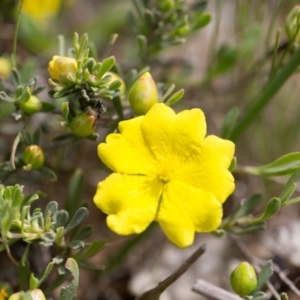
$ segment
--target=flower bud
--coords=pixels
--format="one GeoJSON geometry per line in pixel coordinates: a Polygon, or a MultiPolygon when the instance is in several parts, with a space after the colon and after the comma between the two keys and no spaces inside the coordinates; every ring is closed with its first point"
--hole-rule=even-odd
{"type": "Polygon", "coordinates": [[[149,72],[146,72],[134,83],[129,92],[129,101],[134,114],[138,116],[146,114],[151,107],[158,102],[158,93],[157,88],[155,82],[149,72]]]}
{"type": "Polygon", "coordinates": [[[26,165],[31,165],[32,170],[33,169],[37,169],[43,166],[44,162],[44,153],[42,149],[39,146],[35,145],[31,145],[26,147],[23,153],[23,157],[22,155],[23,160],[26,165]]]}
{"type": "Polygon", "coordinates": [[[286,32],[290,40],[294,39],[295,42],[300,43],[300,32],[299,28],[300,22],[300,5],[296,5],[290,12],[287,17],[286,19],[285,26],[286,32]]]}
{"type": "Polygon", "coordinates": [[[4,57],[0,57],[0,77],[8,78],[11,70],[11,64],[9,60],[10,59],[8,59],[4,57]]]}
{"type": "Polygon", "coordinates": [[[35,289],[30,292],[30,297],[31,295],[32,300],[46,300],[46,298],[42,291],[39,289],[35,289]]]}
{"type": "Polygon", "coordinates": [[[56,80],[59,82],[64,83],[73,83],[72,79],[74,78],[76,73],[78,69],[77,67],[77,63],[76,59],[70,57],[66,57],[54,56],[52,60],[49,62],[48,69],[51,79],[56,80]]]}
{"type": "Polygon", "coordinates": [[[92,114],[90,114],[83,112],[73,118],[70,124],[70,127],[72,131],[76,136],[81,137],[87,137],[91,135],[95,130],[96,126],[96,117],[92,114]]]}
{"type": "Polygon", "coordinates": [[[35,300],[46,300],[46,298],[42,291],[39,289],[33,289],[35,290],[24,292],[20,292],[12,294],[8,300],[18,300],[23,299],[28,300],[26,299],[35,300]]]}
{"type": "Polygon", "coordinates": [[[230,279],[231,286],[236,293],[240,296],[244,296],[248,295],[255,290],[255,289],[257,285],[257,279],[255,271],[253,267],[253,266],[246,262],[241,262],[238,266],[231,274],[230,279]]]}
{"type": "Polygon", "coordinates": [[[157,3],[159,4],[159,8],[162,12],[166,12],[170,10],[174,7],[175,3],[174,0],[161,0],[157,3]]]}
{"type": "Polygon", "coordinates": [[[20,102],[20,109],[25,113],[32,114],[41,110],[42,108],[42,104],[38,97],[31,95],[29,99],[28,100],[24,102],[20,102]]]}

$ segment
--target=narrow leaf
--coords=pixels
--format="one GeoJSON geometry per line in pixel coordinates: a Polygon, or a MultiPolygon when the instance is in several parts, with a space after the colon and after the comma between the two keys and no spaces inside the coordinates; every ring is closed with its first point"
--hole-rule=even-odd
{"type": "Polygon", "coordinates": [[[60,300],[70,300],[74,298],[76,291],[78,287],[79,279],[79,271],[78,266],[76,262],[73,258],[68,258],[66,264],[65,263],[66,268],[70,271],[73,277],[73,279],[71,283],[65,287],[62,288],[60,295],[60,300]]]}
{"type": "Polygon", "coordinates": [[[86,207],[82,207],[78,209],[73,218],[69,224],[65,229],[64,231],[64,235],[68,233],[69,231],[78,226],[87,218],[89,213],[87,208],[86,207]]]}
{"type": "Polygon", "coordinates": [[[233,107],[226,115],[224,121],[221,132],[221,137],[225,139],[229,139],[234,128],[240,112],[238,108],[237,107],[233,107]]]}
{"type": "Polygon", "coordinates": [[[257,282],[257,286],[255,291],[260,291],[263,286],[269,279],[272,276],[273,272],[273,265],[271,260],[268,260],[263,266],[259,274],[258,275],[257,282]]]}

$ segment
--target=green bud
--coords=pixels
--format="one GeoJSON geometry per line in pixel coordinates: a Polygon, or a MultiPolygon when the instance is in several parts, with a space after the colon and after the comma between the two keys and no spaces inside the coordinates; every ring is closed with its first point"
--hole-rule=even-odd
{"type": "Polygon", "coordinates": [[[170,10],[174,7],[175,3],[174,0],[160,0],[162,1],[158,1],[159,8],[162,12],[166,12],[170,10]]]}
{"type": "Polygon", "coordinates": [[[285,26],[286,32],[290,40],[294,39],[295,42],[300,43],[300,32],[299,28],[300,22],[300,5],[296,5],[290,12],[287,17],[286,19],[285,26]]]}
{"type": "Polygon", "coordinates": [[[35,113],[41,110],[42,108],[42,104],[38,97],[37,97],[32,94],[28,100],[24,102],[20,102],[19,107],[20,105],[20,108],[24,113],[31,114],[35,113]]]}
{"type": "Polygon", "coordinates": [[[244,296],[248,295],[255,290],[255,289],[257,285],[257,279],[255,271],[253,267],[253,266],[246,262],[243,262],[239,264],[237,268],[233,270],[230,277],[230,281],[232,289],[240,296],[244,296]]]}
{"type": "Polygon", "coordinates": [[[149,72],[146,72],[134,83],[129,92],[129,101],[132,109],[135,115],[137,116],[146,114],[151,107],[158,102],[158,93],[157,88],[155,82],[149,72]]]}
{"type": "Polygon", "coordinates": [[[73,118],[70,124],[70,127],[72,131],[76,136],[81,137],[87,137],[91,135],[95,130],[96,126],[96,118],[93,114],[85,113],[87,112],[82,112],[73,118]]]}
{"type": "Polygon", "coordinates": [[[26,165],[31,165],[32,170],[33,169],[37,169],[43,166],[44,162],[44,153],[42,149],[39,146],[35,145],[31,145],[26,147],[23,153],[23,157],[22,155],[23,160],[26,165]]]}

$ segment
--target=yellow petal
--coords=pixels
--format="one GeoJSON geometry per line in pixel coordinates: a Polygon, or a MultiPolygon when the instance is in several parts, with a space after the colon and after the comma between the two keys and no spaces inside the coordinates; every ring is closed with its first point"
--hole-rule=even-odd
{"type": "Polygon", "coordinates": [[[147,146],[142,136],[140,124],[143,117],[138,117],[130,120],[121,122],[119,126],[121,134],[109,134],[106,139],[106,143],[99,144],[98,149],[98,154],[100,158],[109,168],[118,173],[133,174],[150,174],[155,166],[154,162],[154,158],[151,152],[147,146]]]}
{"type": "Polygon", "coordinates": [[[206,134],[206,124],[205,117],[203,113],[200,109],[192,109],[183,111],[177,114],[174,123],[173,138],[172,142],[173,142],[172,148],[175,155],[180,156],[184,160],[188,157],[193,155],[195,151],[198,152],[198,149],[206,134]]]}
{"type": "Polygon", "coordinates": [[[222,207],[220,202],[210,193],[200,190],[177,181],[170,181],[165,187],[161,203],[158,214],[157,219],[162,229],[170,240],[178,246],[181,247],[187,247],[193,243],[195,230],[197,232],[209,232],[215,230],[220,224],[222,216],[222,207]]]}
{"type": "Polygon", "coordinates": [[[154,220],[157,209],[158,203],[163,186],[161,182],[145,176],[123,175],[121,174],[114,173],[98,184],[96,195],[94,197],[94,201],[97,207],[101,209],[105,213],[109,215],[107,218],[107,224],[110,229],[120,235],[127,235],[135,233],[139,233],[146,229],[150,223],[154,220]]]}
{"type": "Polygon", "coordinates": [[[165,156],[170,153],[172,153],[173,131],[173,123],[175,119],[175,112],[164,104],[160,103],[154,105],[147,113],[142,120],[141,124],[143,135],[147,143],[154,155],[158,161],[164,160],[165,156]]]}
{"type": "Polygon", "coordinates": [[[156,158],[159,164],[171,161],[175,168],[182,163],[198,149],[206,134],[206,124],[203,112],[199,109],[186,110],[181,112],[176,115],[172,109],[161,103],[153,106],[142,121],[142,130],[146,141],[156,158]]]}
{"type": "Polygon", "coordinates": [[[234,190],[234,179],[232,175],[228,170],[228,168],[233,157],[234,151],[234,144],[229,141],[221,139],[215,136],[208,136],[203,142],[197,155],[192,156],[188,161],[179,168],[175,170],[172,176],[172,179],[180,181],[192,186],[211,193],[222,203],[223,203],[234,190]]]}

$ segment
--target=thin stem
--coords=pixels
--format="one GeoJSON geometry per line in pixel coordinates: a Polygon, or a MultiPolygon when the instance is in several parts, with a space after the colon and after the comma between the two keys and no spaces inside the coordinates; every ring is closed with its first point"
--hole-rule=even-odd
{"type": "Polygon", "coordinates": [[[272,15],[269,27],[268,26],[266,41],[266,48],[269,48],[271,38],[272,34],[276,19],[277,19],[281,6],[282,2],[282,0],[279,0],[276,6],[275,11],[272,15]]]}
{"type": "Polygon", "coordinates": [[[234,294],[227,291],[206,281],[199,279],[199,281],[198,279],[191,290],[209,299],[214,300],[243,300],[243,298],[239,297],[240,296],[234,294]]]}
{"type": "Polygon", "coordinates": [[[274,50],[272,58],[272,62],[270,76],[268,77],[272,78],[275,73],[276,69],[276,63],[278,54],[278,50],[280,38],[281,30],[277,30],[276,39],[275,43],[274,50]]]}
{"type": "Polygon", "coordinates": [[[218,36],[220,24],[222,8],[222,2],[221,0],[217,0],[216,5],[216,16],[215,18],[216,22],[213,31],[211,39],[209,45],[208,49],[207,66],[207,71],[209,71],[209,69],[211,66],[211,62],[212,62],[214,57],[214,53],[218,36]]]}
{"type": "Polygon", "coordinates": [[[59,56],[65,56],[65,37],[62,35],[58,35],[58,39],[59,51],[59,56]]]}
{"type": "Polygon", "coordinates": [[[17,40],[19,29],[20,22],[21,16],[21,11],[23,3],[23,0],[21,0],[20,3],[18,15],[18,19],[17,20],[15,29],[14,34],[13,48],[13,52],[11,57],[12,61],[12,67],[16,69],[17,69],[16,59],[17,47],[17,40]]]}
{"type": "Polygon", "coordinates": [[[186,272],[195,262],[201,255],[203,255],[206,250],[206,245],[204,244],[199,247],[178,269],[164,280],[160,282],[159,283],[156,287],[146,292],[137,298],[137,300],[158,300],[160,299],[160,295],[172,284],[186,272]]]}
{"type": "Polygon", "coordinates": [[[15,163],[15,158],[16,150],[21,138],[21,133],[18,133],[18,134],[15,139],[13,143],[10,159],[10,162],[13,170],[17,169],[16,168],[15,163]]]}
{"type": "Polygon", "coordinates": [[[285,202],[281,205],[282,208],[296,203],[300,202],[300,197],[296,197],[296,198],[291,199],[285,202]]]}
{"type": "Polygon", "coordinates": [[[6,237],[3,233],[1,230],[1,232],[3,244],[5,248],[7,254],[11,262],[16,266],[20,265],[19,264],[12,255],[10,251],[10,249],[7,243],[7,241],[6,237]]]}

